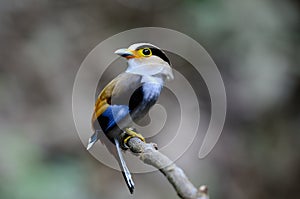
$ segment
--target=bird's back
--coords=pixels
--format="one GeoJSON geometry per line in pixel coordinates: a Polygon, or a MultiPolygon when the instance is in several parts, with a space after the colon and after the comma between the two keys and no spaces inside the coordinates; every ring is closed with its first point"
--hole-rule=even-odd
{"type": "Polygon", "coordinates": [[[137,121],[142,118],[147,114],[149,110],[156,102],[160,94],[163,84],[163,83],[159,78],[153,77],[149,77],[136,74],[128,73],[122,73],[108,84],[102,91],[98,97],[95,107],[93,118],[93,125],[94,129],[98,129],[103,131],[108,137],[113,137],[116,133],[117,135],[122,128],[130,126],[132,120],[137,121]],[[110,136],[111,131],[115,131],[111,134],[115,134],[110,136]]]}

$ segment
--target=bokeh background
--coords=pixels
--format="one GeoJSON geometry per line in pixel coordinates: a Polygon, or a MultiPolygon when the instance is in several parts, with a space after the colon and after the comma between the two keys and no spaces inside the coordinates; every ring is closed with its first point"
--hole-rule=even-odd
{"type": "MultiPolygon", "coordinates": [[[[136,27],[153,26],[170,28],[187,34],[204,46],[216,63],[222,75],[225,84],[228,100],[228,109],[226,122],[223,133],[213,151],[203,160],[198,159],[198,151],[201,140],[196,140],[190,149],[176,163],[182,167],[195,185],[208,184],[211,198],[237,198],[241,199],[260,198],[268,199],[291,198],[300,198],[300,111],[300,49],[299,2],[294,0],[281,1],[277,0],[213,0],[163,1],[122,0],[101,1],[67,0],[61,1],[39,0],[1,0],[0,5],[0,135],[0,199],[26,199],[55,198],[59,199],[100,198],[108,199],[113,198],[177,198],[176,194],[165,178],[158,172],[134,175],[137,188],[135,195],[130,196],[119,172],[105,166],[96,160],[86,151],[77,134],[72,117],[71,97],[73,84],[77,70],[85,57],[99,42],[119,32],[136,27]]],[[[202,105],[206,105],[209,100],[204,97],[202,105]]]]}

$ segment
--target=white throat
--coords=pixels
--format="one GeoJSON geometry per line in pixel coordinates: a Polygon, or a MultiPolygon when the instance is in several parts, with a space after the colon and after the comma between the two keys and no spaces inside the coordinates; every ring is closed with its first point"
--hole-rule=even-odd
{"type": "Polygon", "coordinates": [[[128,62],[128,67],[126,71],[128,73],[138,74],[144,76],[154,77],[154,76],[164,80],[166,76],[167,79],[173,79],[172,69],[171,68],[167,63],[163,61],[152,60],[140,59],[142,58],[138,59],[129,59],[128,62]]]}

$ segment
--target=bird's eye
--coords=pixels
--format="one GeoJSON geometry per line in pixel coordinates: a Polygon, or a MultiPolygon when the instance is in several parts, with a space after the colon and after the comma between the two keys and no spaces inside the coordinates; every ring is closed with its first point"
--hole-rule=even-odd
{"type": "Polygon", "coordinates": [[[141,51],[144,56],[151,56],[152,53],[150,49],[149,48],[145,48],[141,51]]]}

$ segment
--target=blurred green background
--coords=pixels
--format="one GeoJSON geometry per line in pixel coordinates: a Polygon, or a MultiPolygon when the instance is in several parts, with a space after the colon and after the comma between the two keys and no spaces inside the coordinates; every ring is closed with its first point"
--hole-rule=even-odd
{"type": "Polygon", "coordinates": [[[159,172],[134,175],[137,188],[134,196],[130,196],[120,173],[103,165],[97,161],[85,150],[76,132],[72,117],[71,100],[73,82],[77,71],[84,58],[98,43],[112,35],[128,29],[146,26],[154,26],[170,28],[187,34],[202,44],[215,61],[224,79],[228,100],[227,118],[223,133],[213,151],[203,161],[197,158],[199,140],[177,161],[195,185],[208,184],[212,199],[221,198],[225,199],[234,198],[242,199],[259,198],[269,199],[290,198],[300,198],[300,110],[300,28],[299,23],[300,3],[294,0],[281,1],[277,0],[213,0],[165,1],[119,0],[101,1],[67,0],[61,1],[39,0],[0,0],[0,7],[0,136],[0,199],[33,199],[50,198],[65,199],[88,198],[92,199],[129,198],[177,198],[176,193],[159,172]]]}

